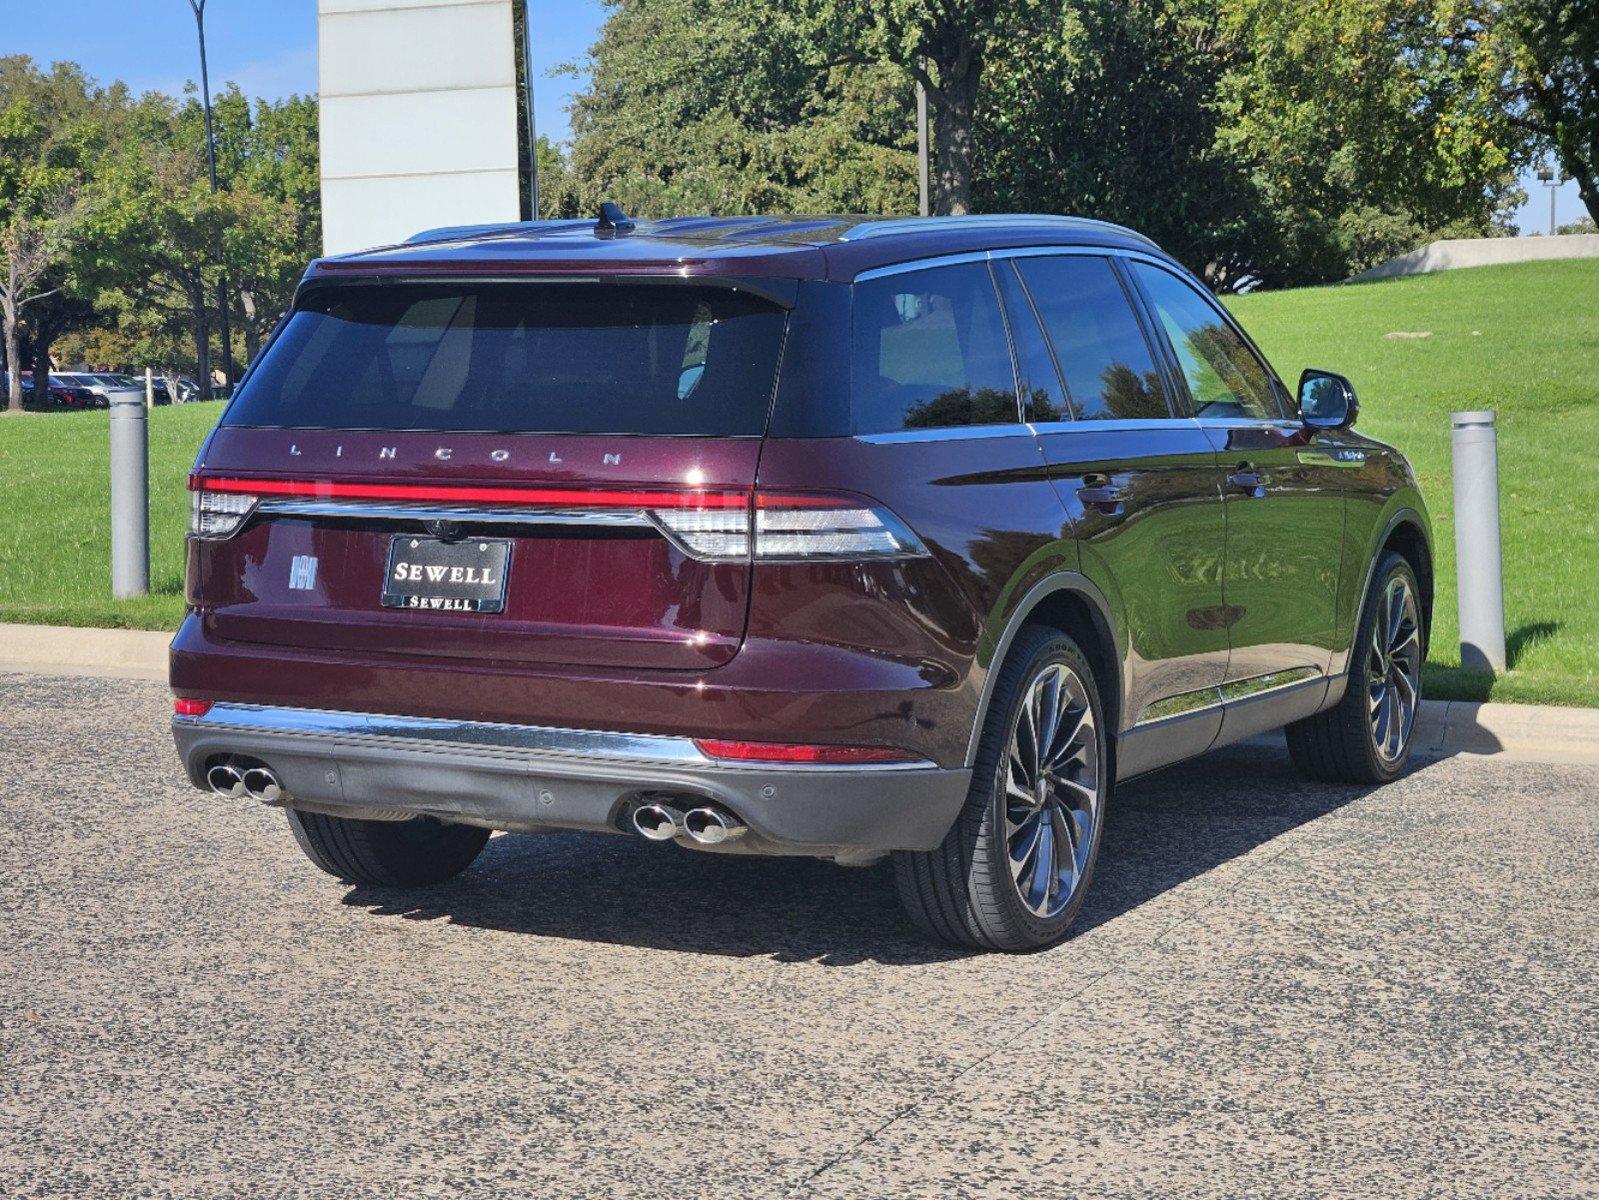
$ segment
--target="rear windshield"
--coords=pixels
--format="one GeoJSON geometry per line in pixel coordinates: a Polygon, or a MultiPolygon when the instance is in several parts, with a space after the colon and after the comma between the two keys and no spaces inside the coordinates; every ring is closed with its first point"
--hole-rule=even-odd
{"type": "Polygon", "coordinates": [[[787,314],[774,304],[724,288],[683,285],[519,284],[456,285],[367,285],[321,289],[308,295],[252,372],[223,419],[226,425],[393,430],[703,435],[759,435],[765,431],[787,314]]]}

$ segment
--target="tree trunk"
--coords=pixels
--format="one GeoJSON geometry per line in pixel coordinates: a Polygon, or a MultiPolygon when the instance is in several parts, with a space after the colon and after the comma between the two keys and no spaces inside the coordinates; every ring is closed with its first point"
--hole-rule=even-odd
{"type": "Polygon", "coordinates": [[[50,353],[53,331],[35,327],[33,343],[33,377],[36,383],[41,380],[45,380],[47,388],[50,371],[50,353]]]}
{"type": "Polygon", "coordinates": [[[244,317],[242,324],[245,343],[245,367],[253,362],[260,346],[260,334],[258,322],[259,315],[252,290],[245,289],[240,291],[240,299],[244,317]]]}
{"type": "Polygon", "coordinates": [[[977,90],[980,76],[980,61],[975,52],[968,50],[949,63],[940,62],[933,135],[935,164],[933,211],[941,215],[964,215],[970,212],[972,180],[975,154],[974,137],[974,120],[977,90]]]}
{"type": "Polygon", "coordinates": [[[4,337],[7,373],[8,373],[7,408],[8,412],[22,412],[22,378],[18,326],[15,305],[6,303],[3,312],[4,337]]]}

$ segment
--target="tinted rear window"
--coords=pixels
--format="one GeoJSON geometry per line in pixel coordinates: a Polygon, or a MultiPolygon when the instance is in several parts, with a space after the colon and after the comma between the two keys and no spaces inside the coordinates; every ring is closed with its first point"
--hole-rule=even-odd
{"type": "Polygon", "coordinates": [[[759,435],[765,430],[787,314],[769,302],[719,287],[575,284],[354,286],[313,291],[286,324],[227,411],[225,425],[400,430],[638,434],[759,435]]]}

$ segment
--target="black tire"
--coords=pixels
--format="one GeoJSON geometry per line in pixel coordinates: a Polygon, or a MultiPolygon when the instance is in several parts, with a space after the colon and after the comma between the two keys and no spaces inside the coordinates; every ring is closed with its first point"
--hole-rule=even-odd
{"type": "Polygon", "coordinates": [[[985,721],[974,768],[972,787],[962,811],[939,848],[926,852],[896,852],[894,862],[896,886],[904,908],[918,928],[933,939],[960,946],[1011,952],[1033,951],[1050,945],[1064,937],[1088,890],[1097,857],[1109,787],[1110,761],[1103,706],[1090,664],[1073,639],[1050,627],[1026,627],[1019,633],[1002,667],[985,721]],[[1065,667],[1080,679],[1091,718],[1097,812],[1086,838],[1086,864],[1077,873],[1071,895],[1059,911],[1040,916],[1024,901],[1009,865],[1006,786],[1009,752],[1022,707],[1032,694],[1034,681],[1054,663],[1065,667]]]}
{"type": "MultiPolygon", "coordinates": [[[[1348,668],[1348,682],[1342,699],[1333,708],[1285,727],[1289,753],[1298,772],[1307,779],[1323,782],[1376,786],[1390,782],[1404,772],[1411,754],[1413,726],[1407,729],[1397,755],[1380,754],[1371,711],[1372,680],[1368,655],[1383,599],[1396,579],[1402,580],[1415,598],[1421,596],[1413,569],[1404,557],[1389,551],[1379,561],[1363,607],[1348,668]]],[[[1425,647],[1426,634],[1418,602],[1418,642],[1425,647]]],[[[1415,673],[1416,705],[1420,703],[1420,655],[1415,673]]]]}
{"type": "Polygon", "coordinates": [[[286,809],[289,825],[300,848],[318,868],[346,882],[378,886],[417,887],[439,884],[459,874],[475,860],[488,839],[489,831],[478,827],[444,823],[428,817],[402,821],[382,821],[344,818],[286,809]]]}

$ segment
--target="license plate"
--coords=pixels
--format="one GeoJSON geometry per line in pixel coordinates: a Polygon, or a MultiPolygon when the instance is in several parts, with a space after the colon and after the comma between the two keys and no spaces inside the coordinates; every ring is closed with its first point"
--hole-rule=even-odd
{"type": "Polygon", "coordinates": [[[511,545],[506,539],[470,539],[455,541],[401,535],[391,539],[385,580],[381,601],[383,606],[426,611],[454,611],[492,613],[503,612],[511,545]]]}

